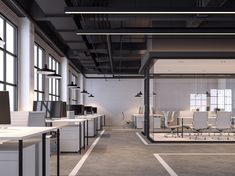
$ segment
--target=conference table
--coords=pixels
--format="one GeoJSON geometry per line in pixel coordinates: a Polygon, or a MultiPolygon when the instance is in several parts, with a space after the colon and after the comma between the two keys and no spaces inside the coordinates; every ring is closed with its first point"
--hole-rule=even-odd
{"type": "Polygon", "coordinates": [[[42,175],[45,176],[46,176],[46,134],[49,132],[53,131],[57,131],[57,176],[61,175],[60,174],[60,172],[59,167],[60,169],[59,156],[60,149],[59,146],[59,131],[60,127],[20,127],[11,126],[3,128],[0,129],[0,140],[5,142],[10,141],[18,141],[18,151],[19,155],[18,160],[18,170],[19,176],[23,176],[23,146],[24,140],[37,136],[42,135],[42,175]]]}

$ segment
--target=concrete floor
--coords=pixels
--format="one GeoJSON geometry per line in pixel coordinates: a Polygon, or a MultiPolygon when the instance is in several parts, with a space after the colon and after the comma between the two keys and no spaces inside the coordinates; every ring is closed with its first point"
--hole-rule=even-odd
{"type": "MultiPolygon", "coordinates": [[[[235,144],[166,144],[144,145],[137,135],[135,130],[120,130],[109,128],[107,128],[100,140],[84,164],[79,171],[77,175],[82,176],[159,176],[168,176],[170,175],[162,165],[154,156],[154,154],[159,154],[164,161],[171,167],[178,176],[206,176],[210,175],[217,176],[230,176],[235,175],[235,171],[234,167],[235,163],[235,144]]],[[[83,155],[77,154],[62,154],[61,163],[61,175],[67,176],[83,155]]],[[[52,164],[51,175],[55,175],[55,158],[51,157],[52,164]]]]}

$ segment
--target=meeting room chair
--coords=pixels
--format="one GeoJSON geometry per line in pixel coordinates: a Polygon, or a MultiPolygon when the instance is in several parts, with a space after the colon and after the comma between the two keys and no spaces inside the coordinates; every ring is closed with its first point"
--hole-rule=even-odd
{"type": "MultiPolygon", "coordinates": [[[[165,126],[166,128],[170,129],[170,132],[171,136],[176,138],[178,136],[176,135],[175,135],[174,131],[182,126],[180,125],[170,125],[169,118],[169,113],[171,112],[167,111],[163,111],[164,118],[165,122],[164,120],[165,126]]],[[[170,134],[165,134],[164,137],[168,137],[169,135],[170,134]]]]}
{"type": "MultiPolygon", "coordinates": [[[[195,136],[195,141],[198,138],[199,134],[203,132],[205,130],[209,129],[208,118],[208,112],[194,112],[193,117],[192,125],[189,126],[190,130],[191,128],[190,137],[189,137],[191,140],[191,132],[197,132],[197,134],[195,136]]],[[[204,137],[204,140],[206,140],[206,137],[204,137]]]]}
{"type": "MultiPolygon", "coordinates": [[[[231,119],[231,113],[229,112],[224,112],[218,111],[217,114],[215,124],[215,126],[212,126],[212,130],[213,129],[219,132],[221,134],[218,137],[218,141],[222,135],[223,132],[227,132],[228,133],[227,140],[229,140],[230,131],[232,126],[231,119]]],[[[214,135],[215,137],[215,132],[214,135]]]]}

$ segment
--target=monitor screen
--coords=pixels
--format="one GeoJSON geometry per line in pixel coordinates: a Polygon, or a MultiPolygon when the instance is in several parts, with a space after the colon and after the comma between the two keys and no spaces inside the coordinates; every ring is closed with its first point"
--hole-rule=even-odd
{"type": "Polygon", "coordinates": [[[42,111],[46,113],[46,118],[58,118],[65,117],[67,116],[66,109],[66,103],[61,101],[34,101],[33,106],[33,111],[42,111]]]}
{"type": "Polygon", "coordinates": [[[66,102],[62,102],[62,112],[61,113],[62,117],[67,117],[67,106],[66,102]]]}
{"type": "Polygon", "coordinates": [[[67,105],[67,110],[70,111],[74,111],[74,114],[77,115],[84,115],[84,105],[67,105]]]}
{"type": "Polygon", "coordinates": [[[92,107],[92,111],[95,115],[97,112],[97,107],[92,107]]]}
{"type": "Polygon", "coordinates": [[[92,106],[85,106],[84,109],[86,112],[86,114],[92,114],[92,106]]]}
{"type": "Polygon", "coordinates": [[[1,111],[0,116],[0,125],[2,124],[4,125],[9,124],[7,125],[11,124],[10,111],[9,96],[9,92],[7,91],[0,91],[0,113],[1,111]]]}

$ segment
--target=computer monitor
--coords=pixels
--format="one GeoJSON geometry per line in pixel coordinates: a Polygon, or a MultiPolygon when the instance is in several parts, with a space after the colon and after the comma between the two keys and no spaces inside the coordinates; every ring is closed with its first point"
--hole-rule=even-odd
{"type": "Polygon", "coordinates": [[[67,117],[67,106],[66,102],[62,102],[62,110],[61,108],[62,112],[61,113],[62,117],[67,117]]]}
{"type": "Polygon", "coordinates": [[[86,110],[86,114],[92,114],[92,106],[85,106],[84,109],[85,112],[86,110]]]}
{"type": "Polygon", "coordinates": [[[95,114],[97,114],[97,107],[92,107],[92,112],[95,114]]]}
{"type": "Polygon", "coordinates": [[[77,115],[84,115],[84,105],[67,105],[67,110],[70,111],[74,111],[74,114],[77,115]]]}
{"type": "Polygon", "coordinates": [[[66,103],[61,101],[34,101],[33,106],[33,111],[41,111],[45,112],[45,117],[48,118],[58,118],[65,117],[67,116],[66,109],[66,103]]]}
{"type": "Polygon", "coordinates": [[[9,125],[11,124],[10,111],[9,96],[9,92],[7,91],[0,91],[0,126],[3,125],[9,125]]]}

